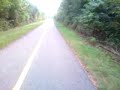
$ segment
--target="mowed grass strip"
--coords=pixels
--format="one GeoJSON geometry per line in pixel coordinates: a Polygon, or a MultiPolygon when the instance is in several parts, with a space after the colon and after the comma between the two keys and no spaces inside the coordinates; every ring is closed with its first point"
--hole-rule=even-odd
{"type": "Polygon", "coordinates": [[[75,52],[80,59],[81,61],[85,66],[88,72],[92,74],[92,75],[95,79],[97,83],[97,86],[98,90],[120,90],[120,64],[119,64],[113,60],[111,56],[108,54],[104,52],[99,48],[93,47],[85,43],[87,42],[82,38],[75,32],[69,28],[66,27],[62,24],[57,22],[56,25],[59,30],[67,42],[70,46],[75,52]]]}
{"type": "Polygon", "coordinates": [[[38,21],[40,22],[36,22],[26,25],[14,28],[3,32],[0,32],[0,48],[2,48],[6,46],[15,40],[16,40],[21,37],[28,33],[29,32],[37,27],[43,23],[42,21],[38,21]]]}

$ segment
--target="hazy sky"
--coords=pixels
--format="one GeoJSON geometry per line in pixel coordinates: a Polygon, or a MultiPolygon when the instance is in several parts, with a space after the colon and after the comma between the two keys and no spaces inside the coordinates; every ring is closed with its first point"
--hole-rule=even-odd
{"type": "Polygon", "coordinates": [[[45,13],[46,14],[50,16],[51,16],[55,15],[59,7],[62,0],[27,0],[30,2],[34,5],[38,7],[38,9],[39,9],[45,13]]]}

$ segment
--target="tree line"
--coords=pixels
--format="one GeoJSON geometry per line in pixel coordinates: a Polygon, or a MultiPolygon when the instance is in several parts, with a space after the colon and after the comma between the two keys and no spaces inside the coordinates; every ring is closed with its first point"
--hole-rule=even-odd
{"type": "Polygon", "coordinates": [[[119,52],[120,50],[120,16],[120,0],[63,0],[63,1],[58,11],[58,13],[56,17],[56,19],[64,23],[64,24],[69,26],[75,30],[89,37],[89,36],[95,38],[96,41],[103,42],[103,43],[111,45],[113,48],[118,50],[119,52]]]}
{"type": "Polygon", "coordinates": [[[5,31],[9,29],[10,28],[18,26],[22,24],[29,23],[37,20],[38,19],[43,18],[43,14],[39,12],[39,10],[34,6],[27,1],[25,0],[0,0],[0,31],[5,31]]]}

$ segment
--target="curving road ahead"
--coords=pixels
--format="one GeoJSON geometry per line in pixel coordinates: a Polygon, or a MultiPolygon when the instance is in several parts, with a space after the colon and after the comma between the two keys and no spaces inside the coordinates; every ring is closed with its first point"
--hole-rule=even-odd
{"type": "Polygon", "coordinates": [[[7,47],[1,50],[0,51],[0,90],[27,90],[95,90],[95,88],[92,84],[88,78],[86,74],[80,65],[77,61],[74,55],[58,31],[55,26],[52,20],[48,20],[42,25],[36,29],[20,39],[11,44],[7,47]]]}

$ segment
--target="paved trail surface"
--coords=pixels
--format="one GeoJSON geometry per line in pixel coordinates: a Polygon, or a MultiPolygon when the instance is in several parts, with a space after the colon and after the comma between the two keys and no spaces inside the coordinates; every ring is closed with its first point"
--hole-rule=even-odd
{"type": "Polygon", "coordinates": [[[54,22],[49,20],[39,27],[22,38],[16,41],[8,46],[4,49],[0,50],[0,90],[12,90],[16,85],[21,80],[22,82],[20,86],[18,85],[20,88],[20,90],[95,90],[95,88],[92,84],[88,78],[86,74],[78,62],[68,46],[65,42],[53,23],[54,22]],[[29,68],[26,70],[28,70],[22,81],[20,78],[21,74],[24,72],[24,68],[29,62],[29,61],[32,57],[32,61],[29,68]]]}

